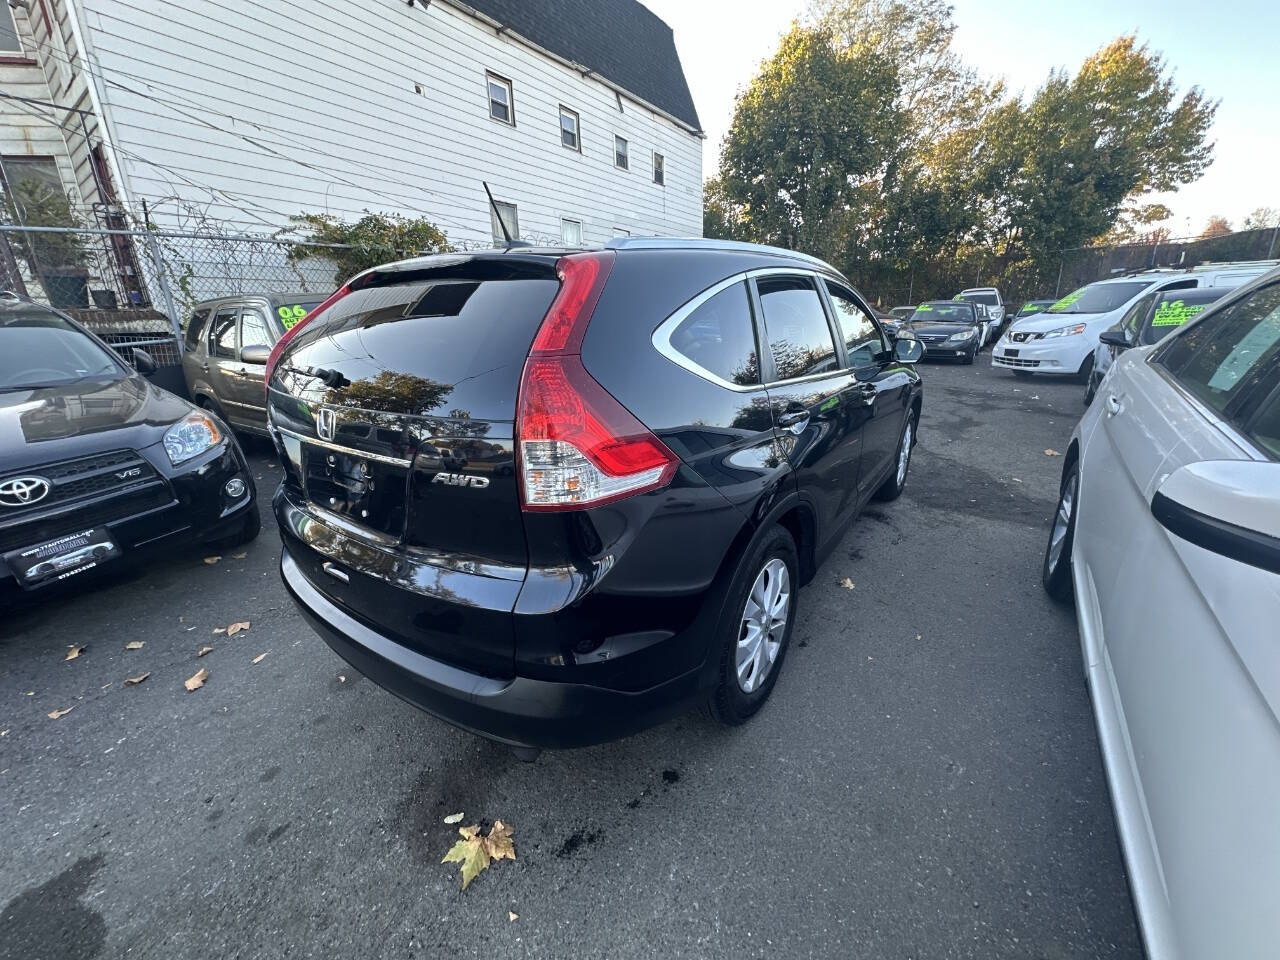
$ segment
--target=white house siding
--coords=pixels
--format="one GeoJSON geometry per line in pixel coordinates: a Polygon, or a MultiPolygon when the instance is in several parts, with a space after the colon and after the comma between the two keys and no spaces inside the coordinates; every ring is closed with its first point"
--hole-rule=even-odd
{"type": "Polygon", "coordinates": [[[489,244],[492,223],[481,181],[488,180],[496,199],[517,204],[522,237],[560,241],[562,217],[581,221],[584,244],[605,241],[620,229],[636,234],[701,235],[702,139],[679,125],[440,0],[410,7],[404,0],[213,0],[187,4],[161,0],[57,0],[80,3],[92,61],[130,201],[147,200],[160,225],[196,227],[203,218],[249,231],[276,230],[299,212],[325,212],[352,219],[366,210],[428,216],[457,244],[489,244]],[[514,82],[515,128],[489,118],[485,76],[487,69],[514,82]],[[559,105],[563,104],[580,114],[582,153],[560,146],[559,105]],[[630,141],[630,171],[614,167],[614,135],[630,141]],[[652,183],[652,152],[665,155],[666,186],[652,183]]]}

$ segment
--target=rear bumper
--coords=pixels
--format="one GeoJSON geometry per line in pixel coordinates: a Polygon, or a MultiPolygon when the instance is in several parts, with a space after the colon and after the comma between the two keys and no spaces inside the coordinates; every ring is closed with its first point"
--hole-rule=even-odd
{"type": "Polygon", "coordinates": [[[510,745],[543,748],[564,748],[585,746],[617,739],[661,722],[688,709],[700,695],[697,670],[639,692],[626,692],[587,685],[516,677],[512,679],[489,678],[417,653],[357,620],[314,588],[287,550],[282,553],[281,577],[308,622],[333,650],[359,672],[407,702],[444,721],[478,735],[510,745]]]}

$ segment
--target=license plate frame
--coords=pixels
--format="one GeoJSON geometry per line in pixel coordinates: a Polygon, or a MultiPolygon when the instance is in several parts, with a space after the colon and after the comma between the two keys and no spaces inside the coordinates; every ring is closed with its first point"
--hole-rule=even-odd
{"type": "Polygon", "coordinates": [[[123,553],[108,528],[95,527],[81,530],[56,538],[5,553],[4,561],[13,573],[19,585],[28,590],[66,580],[95,568],[107,561],[118,558],[123,553]]]}
{"type": "Polygon", "coordinates": [[[1018,359],[1020,351],[1016,348],[1005,348],[1002,354],[1002,358],[1018,359]]]}

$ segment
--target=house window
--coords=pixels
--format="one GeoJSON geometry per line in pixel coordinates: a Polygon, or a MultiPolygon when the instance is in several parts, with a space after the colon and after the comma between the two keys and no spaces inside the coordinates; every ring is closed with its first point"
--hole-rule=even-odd
{"type": "Polygon", "coordinates": [[[22,54],[24,52],[22,42],[18,35],[14,14],[8,3],[0,3],[0,55],[22,54]]]}
{"type": "Polygon", "coordinates": [[[489,112],[492,119],[514,126],[515,124],[512,82],[495,74],[489,73],[486,76],[489,107],[489,112]]]}
{"type": "MultiPolygon", "coordinates": [[[[68,194],[63,187],[56,161],[48,157],[0,157],[0,192],[7,194],[8,205],[17,222],[61,226],[69,225],[61,221],[71,216],[68,194]],[[52,215],[57,220],[49,220],[52,215]]],[[[5,204],[0,203],[0,214],[5,213],[5,204]]]]}
{"type": "Polygon", "coordinates": [[[579,114],[561,105],[560,110],[560,128],[562,145],[567,148],[581,152],[581,145],[579,125],[579,114]]]}
{"type": "Polygon", "coordinates": [[[504,224],[512,240],[518,239],[520,235],[519,229],[517,205],[511,203],[496,201],[490,208],[491,219],[492,237],[495,244],[505,244],[506,240],[503,231],[504,224]]]}
{"type": "Polygon", "coordinates": [[[615,166],[625,170],[629,169],[628,141],[623,137],[615,135],[615,166]]]}
{"type": "Polygon", "coordinates": [[[665,185],[665,161],[663,155],[655,152],[653,155],[653,183],[660,185],[665,185]]]}
{"type": "Polygon", "coordinates": [[[582,226],[580,221],[569,219],[561,219],[562,242],[565,246],[572,247],[578,247],[582,246],[582,226]]]}

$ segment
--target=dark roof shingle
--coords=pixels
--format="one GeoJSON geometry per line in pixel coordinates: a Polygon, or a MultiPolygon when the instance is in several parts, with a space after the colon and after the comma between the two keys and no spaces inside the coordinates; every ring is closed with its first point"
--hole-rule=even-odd
{"type": "Polygon", "coordinates": [[[541,47],[590,70],[700,131],[701,127],[675,45],[671,27],[636,0],[461,0],[461,3],[498,22],[541,47]]]}

